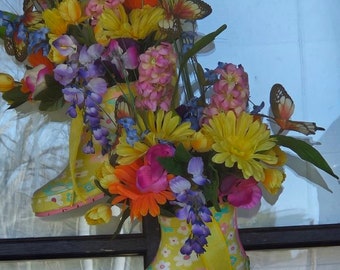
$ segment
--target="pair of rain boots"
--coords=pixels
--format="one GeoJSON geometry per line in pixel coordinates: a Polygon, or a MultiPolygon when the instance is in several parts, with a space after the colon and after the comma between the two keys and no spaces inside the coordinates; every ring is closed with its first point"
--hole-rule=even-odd
{"type": "MultiPolygon", "coordinates": [[[[82,147],[88,140],[88,134],[86,133],[81,114],[77,117],[71,120],[69,143],[69,164],[61,174],[56,178],[52,180],[34,192],[32,199],[32,209],[36,216],[41,217],[51,216],[62,213],[85,206],[90,205],[104,197],[104,193],[95,185],[96,172],[108,157],[108,155],[102,155],[99,143],[94,142],[95,154],[87,154],[83,153],[82,147]]],[[[119,87],[109,89],[104,97],[101,106],[104,112],[102,120],[104,124],[114,126],[114,117],[115,103],[118,97],[122,93],[119,87]]]]}

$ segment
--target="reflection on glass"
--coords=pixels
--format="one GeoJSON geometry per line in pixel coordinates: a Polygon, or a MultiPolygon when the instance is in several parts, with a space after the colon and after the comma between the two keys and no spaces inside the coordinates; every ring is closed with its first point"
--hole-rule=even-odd
{"type": "Polygon", "coordinates": [[[139,270],[143,270],[143,257],[124,257],[106,258],[84,259],[74,259],[52,260],[41,260],[18,262],[15,261],[11,262],[0,262],[0,269],[12,270],[21,269],[28,269],[61,270],[116,270],[132,269],[139,270]]]}
{"type": "MultiPolygon", "coordinates": [[[[215,43],[202,53],[200,61],[204,67],[211,68],[215,67],[218,61],[230,62],[243,65],[249,75],[251,91],[254,95],[253,102],[259,104],[263,99],[268,106],[268,93],[273,83],[280,82],[285,86],[295,101],[296,109],[293,119],[298,120],[315,121],[327,131],[319,133],[310,140],[326,158],[336,173],[340,174],[339,162],[340,152],[338,137],[340,133],[339,118],[340,82],[339,17],[337,11],[340,7],[340,2],[328,0],[322,1],[263,1],[221,2],[209,0],[208,2],[213,8],[213,14],[206,19],[202,25],[198,24],[198,32],[205,34],[226,22],[228,29],[216,39],[215,43]]],[[[65,215],[58,220],[35,218],[31,210],[31,196],[35,190],[58,175],[67,166],[68,152],[68,137],[69,123],[53,121],[37,112],[19,117],[15,111],[6,111],[6,104],[0,99],[0,195],[2,199],[0,206],[0,238],[41,236],[77,235],[104,233],[111,227],[99,227],[99,231],[86,225],[81,215],[84,209],[65,215]]],[[[260,209],[239,212],[241,227],[273,226],[330,223],[340,223],[340,215],[334,215],[333,205],[338,205],[340,188],[338,182],[324,173],[312,170],[305,164],[297,165],[292,157],[290,163],[295,170],[287,168],[287,179],[284,185],[284,191],[279,198],[266,195],[267,201],[263,200],[260,209]],[[310,174],[318,184],[312,184],[301,175],[310,174]]],[[[22,78],[23,66],[13,65],[0,45],[0,72],[11,72],[16,79],[22,78]]],[[[8,7],[10,11],[21,11],[20,3],[16,4],[11,3],[8,7]]]]}
{"type": "MultiPolygon", "coordinates": [[[[267,111],[269,103],[268,97],[271,86],[276,83],[282,83],[295,101],[295,111],[292,120],[314,121],[327,130],[309,138],[309,142],[315,145],[327,160],[335,172],[339,174],[340,147],[335,134],[340,134],[340,128],[338,118],[340,114],[339,102],[340,98],[340,52],[339,48],[340,34],[338,26],[339,18],[336,11],[340,8],[340,2],[330,1],[290,1],[282,2],[254,1],[231,2],[225,3],[225,8],[221,8],[221,3],[210,0],[209,4],[213,7],[213,14],[204,20],[203,24],[198,24],[198,32],[205,34],[226,22],[228,28],[215,40],[215,44],[203,52],[199,60],[203,67],[214,68],[218,61],[242,64],[249,76],[250,89],[253,94],[252,101],[257,104],[264,100],[267,111]],[[246,16],[238,16],[246,12],[246,16]]],[[[263,200],[260,208],[249,211],[239,211],[239,222],[241,227],[282,226],[287,225],[307,225],[329,223],[340,223],[340,215],[334,215],[333,205],[338,204],[340,188],[336,180],[322,172],[313,170],[305,163],[297,163],[293,155],[289,162],[292,168],[286,168],[287,177],[284,186],[284,192],[278,197],[271,197],[265,193],[267,200],[263,200]],[[302,176],[305,175],[313,176],[314,184],[302,176]]],[[[297,133],[291,132],[290,136],[301,136],[297,133]]]]}

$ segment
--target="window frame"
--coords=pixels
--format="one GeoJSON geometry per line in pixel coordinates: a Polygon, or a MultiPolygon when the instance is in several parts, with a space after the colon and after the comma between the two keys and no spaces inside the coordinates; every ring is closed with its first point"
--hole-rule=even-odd
{"type": "MultiPolygon", "coordinates": [[[[160,239],[160,230],[157,218],[148,216],[143,219],[143,229],[142,233],[134,234],[122,234],[113,239],[111,235],[52,237],[22,238],[8,239],[0,239],[0,261],[25,260],[70,259],[79,258],[113,257],[122,256],[144,256],[144,267],[149,266],[157,251],[160,239]]],[[[289,249],[319,247],[332,246],[340,246],[340,224],[327,224],[323,225],[314,225],[292,226],[251,228],[239,229],[240,239],[246,251],[255,250],[278,249],[289,249]]]]}

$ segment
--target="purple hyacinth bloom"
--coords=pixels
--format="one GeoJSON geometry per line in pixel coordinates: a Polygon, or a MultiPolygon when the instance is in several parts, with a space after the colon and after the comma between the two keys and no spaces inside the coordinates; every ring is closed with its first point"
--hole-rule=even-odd
{"type": "Polygon", "coordinates": [[[85,111],[88,116],[96,117],[99,118],[100,116],[98,109],[95,107],[86,106],[85,111]]]}
{"type": "Polygon", "coordinates": [[[113,71],[115,78],[122,79],[125,81],[124,79],[129,76],[128,70],[132,70],[137,68],[139,63],[139,47],[137,42],[132,39],[123,38],[119,39],[111,40],[105,51],[103,52],[102,59],[109,62],[112,67],[111,70],[113,71]]]}
{"type": "Polygon", "coordinates": [[[86,66],[94,62],[101,57],[102,54],[104,50],[104,48],[102,45],[98,44],[94,44],[88,47],[86,46],[84,46],[80,49],[79,58],[79,63],[84,66],[86,66]]]}
{"type": "Polygon", "coordinates": [[[95,93],[101,96],[103,96],[107,91],[107,82],[102,78],[92,78],[88,83],[86,86],[90,91],[95,93]]]}
{"type": "Polygon", "coordinates": [[[198,214],[203,222],[211,222],[212,220],[212,214],[209,208],[205,206],[201,206],[198,212],[198,214]]]}
{"type": "Polygon", "coordinates": [[[195,157],[191,158],[188,164],[188,173],[192,174],[193,178],[192,179],[195,183],[201,186],[206,184],[210,182],[207,178],[202,175],[203,171],[203,165],[204,167],[203,159],[200,157],[195,157]]]}
{"type": "Polygon", "coordinates": [[[54,77],[56,81],[57,81],[64,86],[66,86],[70,84],[76,77],[78,73],[78,69],[72,65],[62,64],[58,64],[54,69],[54,77]]]}
{"type": "Polygon", "coordinates": [[[97,140],[101,140],[103,138],[101,137],[106,137],[109,133],[107,128],[103,127],[100,127],[96,128],[92,130],[94,138],[97,140]]]}
{"type": "Polygon", "coordinates": [[[75,87],[67,87],[62,90],[62,91],[64,95],[64,99],[68,102],[72,103],[73,104],[81,105],[84,101],[84,94],[82,90],[82,89],[75,87]]]}
{"type": "Polygon", "coordinates": [[[192,233],[197,236],[202,236],[206,237],[210,235],[211,234],[209,228],[202,222],[197,222],[192,225],[192,233]]]}
{"type": "Polygon", "coordinates": [[[95,127],[100,125],[100,117],[96,116],[86,115],[85,118],[85,122],[89,124],[90,126],[95,127]]]}
{"type": "Polygon", "coordinates": [[[191,187],[191,185],[189,181],[183,177],[181,176],[177,176],[171,180],[169,184],[170,188],[174,193],[179,194],[185,191],[190,189],[191,187]]]}
{"type": "Polygon", "coordinates": [[[72,104],[68,109],[66,113],[72,118],[75,118],[77,116],[77,112],[74,104],[72,104]]]}
{"type": "Polygon", "coordinates": [[[207,242],[205,238],[201,237],[202,238],[188,238],[180,250],[181,253],[186,255],[190,255],[193,251],[197,253],[195,254],[203,254],[206,250],[202,247],[207,244],[207,242]]]}
{"type": "Polygon", "coordinates": [[[260,111],[264,108],[265,104],[263,100],[260,104],[260,105],[253,104],[253,110],[249,113],[252,114],[256,114],[260,113],[260,111]]]}
{"type": "Polygon", "coordinates": [[[52,45],[57,49],[60,54],[67,57],[77,52],[77,48],[78,46],[77,42],[72,36],[66,35],[62,35],[52,42],[52,45]]]}
{"type": "Polygon", "coordinates": [[[191,100],[186,104],[183,104],[176,108],[176,112],[181,116],[183,122],[190,122],[191,124],[191,128],[197,131],[200,129],[200,121],[203,115],[203,111],[204,109],[203,107],[198,105],[198,100],[199,99],[195,98],[191,100]]]}
{"type": "MultiPolygon", "coordinates": [[[[205,222],[212,222],[212,213],[206,205],[206,200],[201,190],[191,190],[191,185],[190,181],[181,176],[177,176],[169,182],[170,189],[175,193],[176,200],[171,203],[181,207],[176,211],[176,215],[179,219],[188,221],[186,222],[192,225],[192,233],[186,241],[184,245],[181,249],[181,253],[189,255],[194,251],[198,254],[202,254],[205,250],[204,247],[207,243],[206,237],[210,235],[210,231],[205,222]]],[[[189,161],[193,162],[188,167],[188,173],[193,174],[193,178],[199,178],[203,171],[203,161],[198,158],[193,158],[189,161]]],[[[209,183],[206,180],[201,183],[209,183]]]]}
{"type": "Polygon", "coordinates": [[[85,154],[94,154],[95,152],[94,145],[93,147],[93,143],[90,139],[87,144],[83,146],[83,149],[82,149],[85,154]]]}

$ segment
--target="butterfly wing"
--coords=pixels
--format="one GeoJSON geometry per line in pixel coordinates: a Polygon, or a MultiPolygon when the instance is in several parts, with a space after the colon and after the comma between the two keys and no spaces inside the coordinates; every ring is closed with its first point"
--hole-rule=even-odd
{"type": "Polygon", "coordinates": [[[271,88],[270,97],[270,102],[272,113],[273,111],[274,118],[285,120],[289,120],[292,115],[294,112],[295,105],[292,99],[281,84],[276,84],[271,88]]]}
{"type": "Polygon", "coordinates": [[[129,105],[124,96],[125,95],[120,95],[117,99],[115,103],[115,113],[114,111],[115,120],[116,124],[117,124],[115,137],[114,141],[112,145],[112,149],[109,156],[109,160],[111,165],[116,165],[117,160],[118,156],[115,150],[116,147],[119,142],[119,138],[121,137],[123,129],[123,125],[119,123],[119,120],[122,119],[127,118],[132,116],[131,110],[129,105]]]}
{"type": "Polygon", "coordinates": [[[128,117],[131,117],[131,112],[130,107],[124,96],[125,95],[120,95],[117,99],[115,105],[115,118],[117,122],[120,118],[121,119],[128,117]]]}
{"type": "Polygon", "coordinates": [[[286,127],[287,130],[293,130],[304,134],[305,135],[313,135],[315,134],[317,130],[324,130],[326,129],[317,126],[316,123],[312,122],[293,121],[288,121],[286,127]]]}
{"type": "Polygon", "coordinates": [[[189,20],[193,20],[202,19],[208,16],[212,11],[211,6],[205,2],[201,0],[176,0],[178,1],[174,1],[174,4],[172,8],[172,12],[175,17],[180,19],[189,20]]]}
{"type": "Polygon", "coordinates": [[[14,49],[14,54],[17,61],[22,62],[27,58],[28,54],[28,41],[27,34],[25,39],[22,39],[18,37],[18,31],[15,31],[13,34],[12,40],[14,49]]]}
{"type": "Polygon", "coordinates": [[[295,105],[292,99],[287,92],[284,87],[280,84],[275,84],[272,88],[270,94],[270,100],[271,108],[274,118],[275,122],[280,126],[279,134],[284,130],[291,130],[302,133],[306,135],[315,134],[317,130],[324,130],[323,128],[319,127],[313,122],[292,121],[290,118],[294,112],[295,105]]]}
{"type": "Polygon", "coordinates": [[[175,36],[179,34],[179,28],[180,20],[193,20],[202,19],[209,15],[212,11],[211,6],[201,0],[175,0],[171,1],[165,0],[161,0],[160,2],[164,10],[166,15],[164,19],[159,22],[159,26],[164,32],[169,34],[175,36]]]}

